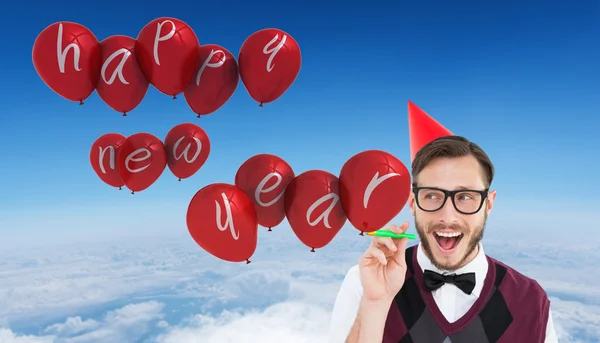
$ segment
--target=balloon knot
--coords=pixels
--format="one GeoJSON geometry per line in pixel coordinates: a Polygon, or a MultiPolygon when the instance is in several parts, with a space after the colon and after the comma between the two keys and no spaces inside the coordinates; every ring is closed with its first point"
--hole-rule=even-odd
{"type": "Polygon", "coordinates": [[[80,99],[79,105],[84,105],[84,102],[81,100],[80,99]]]}
{"type": "Polygon", "coordinates": [[[133,190],[131,193],[131,194],[135,194],[133,190]]]}
{"type": "Polygon", "coordinates": [[[251,262],[248,258],[246,261],[246,264],[250,264],[251,262]]]}
{"type": "Polygon", "coordinates": [[[173,99],[172,97],[173,100],[177,99],[176,95],[173,95],[173,99]]]}
{"type": "Polygon", "coordinates": [[[198,113],[197,118],[201,118],[201,115],[199,114],[198,113]]]}
{"type": "Polygon", "coordinates": [[[178,181],[181,181],[181,178],[178,178],[178,181]]]}
{"type": "Polygon", "coordinates": [[[119,187],[118,190],[122,190],[122,187],[119,187]]]}
{"type": "Polygon", "coordinates": [[[127,116],[126,112],[123,112],[122,116],[127,116]]]}
{"type": "Polygon", "coordinates": [[[362,236],[364,236],[364,232],[361,231],[359,235],[362,236]]]}
{"type": "Polygon", "coordinates": [[[261,102],[259,105],[259,107],[263,107],[263,103],[261,102]]]}
{"type": "Polygon", "coordinates": [[[268,231],[272,231],[272,228],[270,227],[269,226],[268,231]]]}
{"type": "Polygon", "coordinates": [[[313,248],[312,247],[311,252],[315,252],[315,248],[313,248]]]}

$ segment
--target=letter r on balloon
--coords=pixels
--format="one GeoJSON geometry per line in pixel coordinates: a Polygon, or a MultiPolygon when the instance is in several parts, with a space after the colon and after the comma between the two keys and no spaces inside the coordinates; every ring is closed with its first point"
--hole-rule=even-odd
{"type": "Polygon", "coordinates": [[[376,172],[374,176],[367,186],[364,193],[363,201],[363,205],[365,209],[367,208],[370,197],[374,190],[382,183],[386,180],[391,178],[395,176],[400,176],[400,174],[396,173],[388,173],[380,177],[379,176],[379,172],[376,172]]]}

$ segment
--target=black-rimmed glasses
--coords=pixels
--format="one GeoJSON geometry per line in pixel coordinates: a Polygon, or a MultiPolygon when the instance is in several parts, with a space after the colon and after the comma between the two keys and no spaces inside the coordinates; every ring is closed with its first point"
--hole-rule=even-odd
{"type": "Polygon", "coordinates": [[[434,212],[440,210],[445,204],[447,199],[450,198],[456,210],[460,213],[468,215],[477,213],[481,209],[485,199],[488,195],[489,189],[481,190],[474,190],[464,189],[451,191],[433,187],[413,187],[412,191],[413,191],[417,205],[420,209],[426,212],[434,212]]]}

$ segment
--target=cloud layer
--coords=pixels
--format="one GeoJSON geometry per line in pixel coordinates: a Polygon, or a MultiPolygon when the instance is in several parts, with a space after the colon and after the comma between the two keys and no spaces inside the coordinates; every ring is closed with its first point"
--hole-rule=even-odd
{"type": "MultiPolygon", "coordinates": [[[[344,231],[328,246],[313,253],[299,242],[288,229],[281,227],[271,232],[261,231],[259,247],[250,264],[234,264],[217,260],[197,247],[187,237],[166,239],[151,238],[125,242],[79,244],[75,246],[6,253],[0,259],[0,343],[50,343],[120,342],[167,343],[206,342],[210,343],[239,342],[326,342],[331,308],[341,281],[348,268],[354,264],[368,243],[368,239],[351,230],[344,231]]],[[[536,278],[549,291],[560,343],[600,342],[600,293],[595,286],[600,279],[592,272],[599,267],[593,248],[552,244],[501,241],[486,237],[484,242],[487,253],[536,278]]]]}

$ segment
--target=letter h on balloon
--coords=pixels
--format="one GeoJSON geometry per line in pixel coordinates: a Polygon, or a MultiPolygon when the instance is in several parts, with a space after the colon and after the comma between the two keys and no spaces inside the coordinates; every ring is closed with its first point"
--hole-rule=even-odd
{"type": "Polygon", "coordinates": [[[75,43],[71,43],[67,45],[64,49],[62,48],[63,38],[63,25],[61,22],[58,27],[57,46],[57,59],[59,67],[60,73],[65,73],[65,67],[66,57],[69,51],[69,50],[73,49],[74,61],[74,68],[77,72],[82,70],[79,65],[81,51],[79,46],[75,43]]]}

